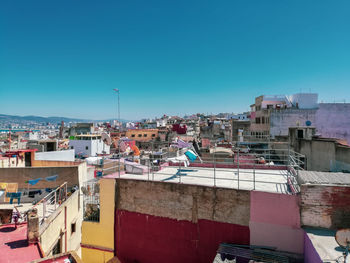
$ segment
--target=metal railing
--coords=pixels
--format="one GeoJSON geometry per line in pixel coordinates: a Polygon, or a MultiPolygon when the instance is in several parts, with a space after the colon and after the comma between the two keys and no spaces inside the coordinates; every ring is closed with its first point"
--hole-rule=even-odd
{"type": "Polygon", "coordinates": [[[92,181],[82,184],[84,185],[80,188],[83,194],[83,217],[84,221],[99,222],[100,220],[100,201],[99,186],[99,182],[97,181],[92,181]]]}
{"type": "Polygon", "coordinates": [[[42,224],[45,220],[47,218],[65,201],[67,200],[67,182],[66,182],[61,185],[52,191],[33,206],[32,209],[36,208],[38,211],[39,218],[41,218],[41,220],[40,224],[42,224]]]}
{"type": "MultiPolygon", "coordinates": [[[[189,168],[185,168],[183,163],[170,163],[170,167],[177,168],[177,173],[170,175],[162,166],[163,162],[156,162],[150,158],[141,158],[140,160],[144,165],[146,172],[141,173],[145,176],[141,179],[152,181],[168,181],[180,183],[189,183],[194,180],[201,180],[206,183],[211,182],[212,186],[223,186],[228,185],[232,188],[250,190],[273,189],[275,186],[275,191],[290,194],[296,194],[299,190],[296,178],[297,176],[297,171],[303,169],[304,165],[304,156],[291,150],[286,143],[286,147],[278,148],[269,145],[265,148],[249,148],[235,147],[231,149],[232,155],[228,153],[220,153],[219,149],[214,146],[214,151],[212,154],[208,153],[202,153],[201,160],[197,159],[189,164],[189,168]],[[190,172],[194,169],[199,172],[195,174],[190,172]],[[170,177],[166,178],[167,174],[170,177]]],[[[163,153],[167,156],[173,157],[174,153],[170,153],[169,149],[164,149],[163,153]]]]}
{"type": "Polygon", "coordinates": [[[35,208],[38,210],[38,214],[40,219],[40,225],[44,223],[45,219],[47,219],[63,202],[67,200],[67,182],[66,182],[61,185],[55,189],[53,190],[34,205],[30,210],[35,208]]]}

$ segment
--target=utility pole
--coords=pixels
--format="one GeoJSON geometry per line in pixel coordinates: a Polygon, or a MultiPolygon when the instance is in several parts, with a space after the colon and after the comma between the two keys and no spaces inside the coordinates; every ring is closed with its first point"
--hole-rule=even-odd
{"type": "Polygon", "coordinates": [[[117,106],[118,116],[118,129],[119,133],[118,148],[118,172],[119,176],[118,176],[120,179],[120,163],[121,159],[120,154],[120,141],[121,137],[120,120],[120,99],[119,97],[120,93],[119,89],[113,89],[118,95],[118,102],[117,106]]]}

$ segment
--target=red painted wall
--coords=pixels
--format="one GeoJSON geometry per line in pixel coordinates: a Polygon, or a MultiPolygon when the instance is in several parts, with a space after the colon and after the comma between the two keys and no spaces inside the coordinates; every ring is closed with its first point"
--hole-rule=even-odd
{"type": "Polygon", "coordinates": [[[223,242],[241,244],[249,244],[249,227],[238,225],[218,222],[207,220],[198,220],[198,223],[193,223],[189,221],[181,221],[121,210],[116,211],[115,241],[115,245],[118,257],[122,263],[132,263],[165,262],[169,263],[190,262],[213,262],[219,244],[223,242]]]}

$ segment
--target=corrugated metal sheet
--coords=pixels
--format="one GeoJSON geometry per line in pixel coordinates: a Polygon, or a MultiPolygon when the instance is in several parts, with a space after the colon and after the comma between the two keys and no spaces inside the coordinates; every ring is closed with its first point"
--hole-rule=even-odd
{"type": "Polygon", "coordinates": [[[314,184],[345,185],[349,185],[350,187],[350,174],[348,173],[340,173],[328,172],[306,171],[298,171],[298,183],[301,184],[314,184]]]}

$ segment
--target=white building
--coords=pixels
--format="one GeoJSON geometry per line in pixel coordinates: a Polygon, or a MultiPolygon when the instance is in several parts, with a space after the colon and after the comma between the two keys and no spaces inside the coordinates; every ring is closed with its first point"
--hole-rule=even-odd
{"type": "Polygon", "coordinates": [[[110,146],[104,143],[101,137],[101,135],[77,135],[74,139],[69,141],[69,148],[75,150],[75,155],[79,155],[91,157],[93,156],[97,156],[99,154],[109,154],[110,152],[110,146]]]}

